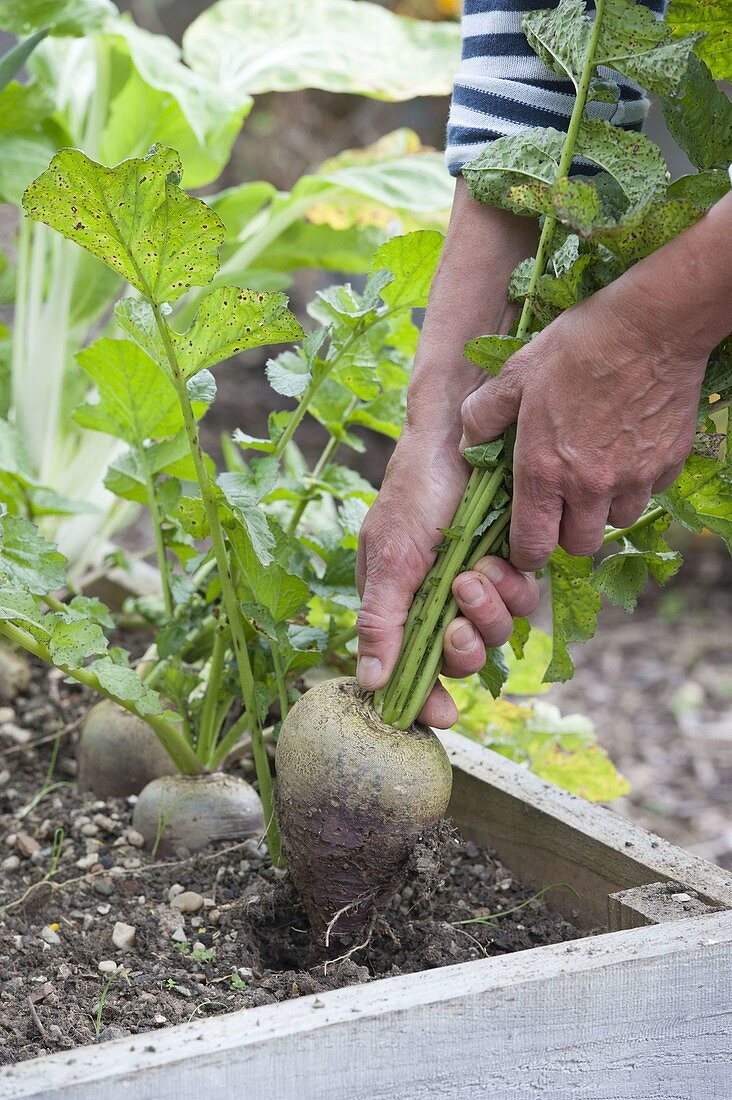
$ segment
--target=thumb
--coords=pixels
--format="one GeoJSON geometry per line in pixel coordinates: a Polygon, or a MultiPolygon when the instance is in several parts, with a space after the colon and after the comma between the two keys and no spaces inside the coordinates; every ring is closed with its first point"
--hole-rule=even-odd
{"type": "Polygon", "coordinates": [[[517,421],[521,398],[521,389],[506,376],[487,381],[469,395],[463,403],[461,410],[463,433],[460,445],[461,452],[468,447],[491,441],[499,437],[508,426],[517,421]]]}
{"type": "Polygon", "coordinates": [[[403,634],[403,629],[414,594],[410,586],[400,579],[400,570],[396,564],[393,570],[385,571],[382,567],[369,569],[367,564],[366,577],[357,625],[358,635],[358,653],[357,678],[360,685],[365,691],[375,691],[387,683],[399,655],[403,634]]]}

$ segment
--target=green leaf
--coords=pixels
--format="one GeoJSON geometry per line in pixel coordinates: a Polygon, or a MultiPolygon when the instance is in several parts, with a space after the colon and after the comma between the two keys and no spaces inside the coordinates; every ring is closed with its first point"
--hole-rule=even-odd
{"type": "Polygon", "coordinates": [[[4,90],[6,87],[21,70],[35,48],[48,34],[48,28],[42,28],[7,51],[0,59],[0,90],[4,90]]]}
{"type": "Polygon", "coordinates": [[[106,652],[108,643],[100,626],[93,622],[80,619],[67,620],[57,617],[52,629],[48,645],[54,663],[70,668],[80,668],[89,657],[102,655],[106,652]]]}
{"type": "Polygon", "coordinates": [[[686,34],[702,31],[707,35],[696,48],[700,56],[707,64],[716,79],[732,79],[732,8],[729,0],[672,0],[667,17],[667,21],[675,34],[686,34]]]}
{"type": "Polygon", "coordinates": [[[134,704],[136,712],[141,715],[161,715],[164,709],[160,697],[144,683],[134,670],[128,666],[116,663],[108,656],[95,661],[88,667],[97,677],[102,687],[118,701],[134,704]]]}
{"type": "Polygon", "coordinates": [[[559,547],[551,557],[548,567],[551,589],[553,629],[553,646],[552,659],[545,673],[546,682],[563,682],[570,679],[575,671],[569,652],[567,644],[589,640],[594,635],[601,606],[600,598],[592,584],[593,563],[590,557],[572,557],[559,547]]]}
{"type": "Polygon", "coordinates": [[[53,544],[44,539],[30,520],[6,516],[0,522],[0,573],[11,583],[40,596],[64,587],[66,560],[53,544]]]}
{"type": "Polygon", "coordinates": [[[638,203],[665,192],[666,184],[666,166],[658,148],[641,134],[621,129],[603,120],[584,117],[581,124],[575,148],[576,157],[585,157],[605,170],[616,180],[631,203],[638,203]]]}
{"type": "Polygon", "coordinates": [[[460,33],[456,23],[432,23],[398,17],[373,3],[344,0],[221,0],[207,9],[187,30],[182,41],[187,62],[196,70],[217,74],[223,95],[245,91],[252,94],[312,88],[400,101],[426,95],[448,95],[459,63],[460,33]]]}
{"type": "Polygon", "coordinates": [[[489,691],[494,699],[498,698],[508,678],[509,670],[503,651],[499,648],[488,648],[486,652],[486,662],[478,674],[481,685],[489,691]]]}
{"type": "Polygon", "coordinates": [[[655,498],[675,520],[692,531],[709,530],[722,538],[732,554],[732,472],[715,459],[692,453],[687,460],[680,476],[668,490],[655,498]]]}
{"type": "Polygon", "coordinates": [[[12,622],[26,630],[35,638],[45,644],[49,636],[49,632],[46,622],[46,618],[29,592],[24,590],[13,589],[4,583],[0,587],[0,620],[12,622]]]}
{"type": "Polygon", "coordinates": [[[263,564],[247,532],[240,528],[232,536],[232,543],[239,567],[240,586],[251,601],[267,611],[276,625],[282,624],[302,611],[310,597],[310,589],[304,580],[289,572],[273,559],[268,565],[263,564]]]}
{"type": "Polygon", "coordinates": [[[443,235],[437,231],[423,230],[392,238],[378,249],[373,258],[372,272],[384,268],[393,275],[393,279],[383,288],[382,297],[391,309],[406,307],[416,308],[426,306],[429,291],[444,241],[443,235]]]}
{"type": "Polygon", "coordinates": [[[466,448],[464,452],[464,457],[471,466],[483,469],[491,468],[498,465],[503,455],[505,447],[504,441],[502,438],[486,444],[482,444],[466,448]]]}
{"type": "Polygon", "coordinates": [[[47,224],[105,262],[150,301],[159,304],[176,299],[193,285],[206,285],[218,270],[217,250],[224,238],[224,227],[217,215],[201,201],[189,196],[177,186],[183,169],[175,151],[155,146],[146,158],[128,160],[110,170],[96,163],[77,150],[63,150],[54,157],[49,168],[26,191],[22,203],[28,216],[47,224]]]}
{"type": "Polygon", "coordinates": [[[230,514],[245,530],[250,540],[255,554],[262,565],[268,565],[272,560],[272,550],[275,542],[274,537],[268,525],[266,516],[259,504],[264,494],[261,487],[256,486],[249,474],[239,471],[221,473],[217,479],[217,483],[230,514]]]}
{"type": "Polygon", "coordinates": [[[142,349],[131,341],[102,338],[77,355],[77,360],[97,388],[99,399],[97,403],[83,405],[75,411],[74,418],[81,426],[120,438],[134,446],[142,445],[146,440],[166,438],[177,433],[183,426],[183,417],[174,387],[168,378],[142,349]]]}
{"type": "Polygon", "coordinates": [[[623,550],[603,559],[596,568],[593,580],[594,586],[614,603],[619,605],[629,612],[634,609],[647,581],[650,568],[659,583],[664,583],[677,572],[682,563],[681,554],[670,550],[643,550],[627,545],[623,550]]]}
{"type": "Polygon", "coordinates": [[[506,361],[514,354],[524,347],[527,341],[515,337],[503,335],[486,335],[470,341],[466,344],[464,352],[466,358],[492,375],[497,376],[506,361]]]}
{"type": "Polygon", "coordinates": [[[671,199],[663,202],[653,204],[638,211],[637,215],[623,219],[615,225],[599,226],[588,234],[592,240],[604,245],[620,258],[625,267],[650,254],[675,237],[697,221],[703,212],[701,208],[681,200],[671,199]]]}
{"type": "MultiPolygon", "coordinates": [[[[183,377],[188,380],[205,368],[220,363],[243,351],[254,347],[297,340],[303,335],[302,328],[287,307],[287,298],[284,294],[252,291],[229,286],[218,286],[206,294],[190,327],[183,334],[169,328],[170,339],[183,377]]],[[[154,360],[167,370],[167,359],[150,307],[133,299],[124,299],[117,306],[115,315],[118,322],[148,353],[154,360]]]]}
{"type": "MultiPolygon", "coordinates": [[[[726,171],[732,158],[732,103],[722,89],[718,88],[709,70],[702,60],[693,55],[677,97],[663,97],[661,101],[665,120],[674,139],[698,169],[720,169],[726,171]]],[[[732,3],[729,16],[732,21],[732,3]]]]}
{"type": "Polygon", "coordinates": [[[509,210],[519,214],[535,213],[520,203],[512,200],[510,192],[512,188],[525,184],[539,184],[541,193],[546,193],[557,177],[559,162],[566,135],[551,128],[534,128],[490,142],[478,158],[466,165],[461,172],[472,197],[483,203],[509,210]]]}
{"type": "Polygon", "coordinates": [[[18,35],[26,35],[48,26],[55,35],[77,36],[102,28],[117,10],[110,0],[4,0],[0,7],[0,28],[18,35]]]}
{"type": "Polygon", "coordinates": [[[115,626],[115,621],[106,605],[99,598],[80,595],[73,597],[68,606],[78,615],[85,619],[92,621],[109,630],[113,630],[115,626]]]}
{"type": "Polygon", "coordinates": [[[680,199],[700,208],[704,209],[713,205],[728,193],[731,185],[728,171],[723,169],[698,172],[694,174],[681,177],[672,183],[667,192],[668,198],[680,199]]]}
{"type": "Polygon", "coordinates": [[[115,80],[122,82],[125,72],[128,77],[112,100],[99,151],[101,162],[113,164],[145,151],[156,142],[177,150],[185,167],[188,187],[200,187],[216,181],[230,159],[232,146],[254,101],[245,93],[222,95],[220,85],[213,74],[194,71],[182,62],[180,48],[164,35],[150,33],[126,18],[118,18],[109,27],[115,80]]]}
{"type": "Polygon", "coordinates": [[[554,744],[533,756],[531,768],[539,777],[589,801],[596,802],[606,802],[627,795],[631,789],[629,782],[619,773],[605,751],[598,745],[582,746],[569,750],[560,745],[554,744]]]}
{"type": "MultiPolygon", "coordinates": [[[[629,0],[607,0],[594,57],[595,67],[606,66],[636,81],[648,90],[660,94],[672,93],[683,76],[696,38],[672,39],[669,28],[646,8],[629,0]]],[[[523,25],[530,45],[548,66],[563,75],[569,76],[577,88],[590,44],[593,24],[589,18],[584,0],[561,0],[555,8],[530,12],[524,16],[523,25]]]]}

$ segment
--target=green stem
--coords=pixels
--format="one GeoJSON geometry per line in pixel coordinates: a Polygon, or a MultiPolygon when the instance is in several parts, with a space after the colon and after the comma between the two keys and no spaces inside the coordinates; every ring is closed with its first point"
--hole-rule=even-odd
{"type": "MultiPolygon", "coordinates": [[[[576,143],[585,110],[590,82],[595,68],[594,60],[601,30],[604,12],[605,0],[596,0],[596,12],[591,35],[579,82],[576,88],[576,97],[557,171],[556,183],[568,176],[573,161],[576,143]]],[[[530,280],[517,329],[517,337],[523,339],[527,336],[533,313],[532,300],[539,279],[544,272],[557,222],[553,216],[547,215],[544,221],[530,280]]]]}
{"type": "Polygon", "coordinates": [[[613,542],[622,540],[651,525],[658,519],[665,514],[665,509],[659,506],[642,515],[633,525],[620,529],[613,528],[606,533],[603,540],[603,545],[607,545],[613,542]]]}
{"type": "Polygon", "coordinates": [[[201,774],[204,770],[200,761],[180,730],[160,716],[139,713],[132,702],[118,697],[103,687],[98,678],[91,670],[83,668],[73,668],[53,660],[47,647],[21,628],[3,620],[0,624],[0,633],[16,645],[48,664],[61,670],[64,674],[116,703],[148,724],[154,731],[173,762],[183,774],[194,775],[201,774]]]}
{"type": "MultiPolygon", "coordinates": [[[[333,458],[342,441],[335,436],[331,436],[312,471],[311,477],[315,482],[319,479],[333,458]]],[[[294,534],[305,511],[313,498],[309,496],[300,500],[293,513],[287,528],[287,534],[294,534]]],[[[354,397],[345,411],[343,417],[343,427],[348,425],[350,415],[356,406],[358,399],[354,397]]]]}
{"type": "Polygon", "coordinates": [[[216,560],[224,610],[229,623],[244,703],[249,716],[249,724],[254,760],[267,829],[268,844],[273,864],[279,865],[281,858],[281,846],[278,822],[275,811],[272,780],[268,758],[263,740],[255,684],[248,648],[244,622],[230,571],[225,542],[217,505],[203,457],[197,426],[184,380],[170,336],[169,329],[162,316],[158,305],[151,303],[156,324],[166,356],[183,415],[185,428],[201,495],[208,521],[212,546],[216,560]]]}
{"type": "Polygon", "coordinates": [[[154,479],[150,470],[144,446],[140,445],[137,449],[138,458],[142,468],[145,480],[147,496],[147,501],[151,516],[155,541],[157,562],[161,580],[165,610],[168,617],[172,618],[174,611],[174,603],[172,593],[169,564],[162,525],[162,518],[156,494],[154,479]]]}
{"type": "Polygon", "coordinates": [[[281,719],[284,721],[289,711],[289,704],[285,677],[283,672],[280,651],[276,642],[271,642],[271,650],[274,670],[277,684],[278,694],[280,705],[281,719]]]}
{"type": "Polygon", "coordinates": [[[227,628],[224,619],[216,627],[203,704],[200,717],[197,747],[198,754],[202,760],[208,762],[211,755],[217,730],[215,724],[218,696],[222,681],[227,640],[227,628]]]}

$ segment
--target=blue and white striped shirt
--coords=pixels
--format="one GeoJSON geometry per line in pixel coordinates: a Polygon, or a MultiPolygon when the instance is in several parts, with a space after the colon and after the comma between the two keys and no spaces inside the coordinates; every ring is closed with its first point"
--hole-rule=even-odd
{"type": "MultiPolygon", "coordinates": [[[[455,80],[448,127],[446,157],[451,174],[457,175],[465,163],[477,157],[488,141],[532,127],[547,126],[566,131],[574,102],[574,91],[571,81],[550,70],[531,49],[522,30],[522,17],[526,12],[557,6],[557,0],[464,0],[462,27],[463,36],[461,68],[455,80]]],[[[642,89],[626,78],[601,67],[597,75],[615,80],[621,91],[617,104],[590,102],[587,114],[603,118],[627,129],[640,130],[648,108],[648,101],[642,89]]],[[[641,0],[654,14],[663,15],[666,0],[641,0]]],[[[594,0],[589,0],[588,7],[594,9],[594,0]]]]}

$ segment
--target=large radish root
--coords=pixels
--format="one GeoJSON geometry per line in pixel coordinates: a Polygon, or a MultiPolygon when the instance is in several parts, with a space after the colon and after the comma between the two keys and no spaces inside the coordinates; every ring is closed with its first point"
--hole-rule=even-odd
{"type": "Polygon", "coordinates": [[[30,667],[25,657],[2,645],[0,649],[0,704],[12,703],[17,695],[26,690],[30,681],[30,667]]]}
{"type": "Polygon", "coordinates": [[[320,683],[305,694],[292,709],[281,727],[276,756],[281,830],[292,878],[305,906],[315,938],[356,937],[387,904],[398,887],[412,849],[423,830],[442,819],[451,794],[452,772],[446,753],[434,733],[418,723],[401,733],[382,723],[353,679],[343,678],[320,683]]]}
{"type": "Polygon", "coordinates": [[[195,777],[179,775],[159,778],[147,785],[140,795],[134,809],[133,825],[144,836],[148,846],[163,855],[198,851],[218,840],[235,840],[263,836],[265,825],[261,802],[254,788],[243,779],[219,773],[195,777]]]}
{"type": "Polygon", "coordinates": [[[77,749],[80,788],[90,790],[100,798],[123,797],[138,793],[155,778],[176,773],[176,767],[150,727],[141,719],[108,700],[103,700],[90,709],[84,721],[77,749]]]}

